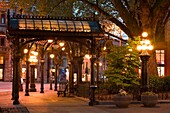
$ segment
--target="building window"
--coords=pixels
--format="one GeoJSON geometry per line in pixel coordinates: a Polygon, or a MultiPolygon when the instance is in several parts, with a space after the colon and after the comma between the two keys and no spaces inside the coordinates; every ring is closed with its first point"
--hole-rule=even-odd
{"type": "Polygon", "coordinates": [[[2,56],[0,56],[0,64],[4,64],[4,57],[2,56]]]}
{"type": "Polygon", "coordinates": [[[164,50],[156,50],[156,60],[157,64],[158,74],[160,76],[164,76],[165,72],[164,71],[165,64],[164,61],[165,61],[164,57],[165,55],[164,50]]]}
{"type": "Polygon", "coordinates": [[[5,46],[5,38],[4,37],[0,37],[0,46],[5,46]]]}
{"type": "Polygon", "coordinates": [[[0,69],[0,80],[3,80],[3,69],[0,69]]]}
{"type": "Polygon", "coordinates": [[[1,14],[1,24],[5,24],[5,14],[1,14]]]}

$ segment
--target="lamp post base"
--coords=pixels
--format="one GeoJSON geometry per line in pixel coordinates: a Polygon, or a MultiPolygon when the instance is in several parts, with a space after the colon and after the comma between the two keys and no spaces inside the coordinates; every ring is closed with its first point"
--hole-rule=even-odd
{"type": "Polygon", "coordinates": [[[89,106],[98,105],[100,103],[97,101],[92,101],[94,102],[90,101],[89,104],[89,106]]]}
{"type": "Polygon", "coordinates": [[[44,88],[39,89],[41,90],[40,93],[44,93],[44,88]]]}
{"type": "Polygon", "coordinates": [[[91,94],[90,99],[89,106],[97,105],[98,103],[95,99],[95,93],[94,93],[96,88],[98,87],[94,85],[89,86],[91,87],[91,94]]]}
{"type": "Polygon", "coordinates": [[[36,89],[35,88],[31,88],[30,91],[31,92],[36,92],[36,89]]]}
{"type": "Polygon", "coordinates": [[[26,92],[25,96],[29,96],[28,92],[27,94],[26,92]]]}
{"type": "Polygon", "coordinates": [[[13,103],[13,105],[17,105],[20,104],[18,100],[14,100],[13,103]]]}
{"type": "Polygon", "coordinates": [[[32,92],[36,92],[35,83],[31,83],[30,88],[30,90],[28,91],[32,92]]]}

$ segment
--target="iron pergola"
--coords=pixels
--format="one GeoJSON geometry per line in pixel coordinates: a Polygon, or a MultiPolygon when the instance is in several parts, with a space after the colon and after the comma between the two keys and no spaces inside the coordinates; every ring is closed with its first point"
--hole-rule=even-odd
{"type": "MultiPolygon", "coordinates": [[[[50,39],[56,40],[60,40],[74,42],[81,44],[85,46],[89,49],[91,56],[92,54],[91,63],[91,81],[90,85],[93,86],[94,84],[94,75],[93,70],[94,72],[95,52],[95,44],[96,39],[100,39],[104,37],[104,33],[100,26],[99,22],[97,21],[93,18],[86,18],[64,17],[56,17],[42,16],[38,16],[14,15],[10,15],[10,11],[8,9],[7,20],[7,37],[11,44],[13,56],[13,90],[12,94],[13,100],[14,98],[13,104],[19,104],[19,78],[20,74],[19,69],[20,61],[22,54],[22,52],[24,48],[27,44],[50,39]]],[[[90,98],[90,102],[89,105],[93,105],[94,98],[90,98]]],[[[41,88],[43,91],[43,80],[41,80],[41,88]]],[[[41,55],[41,60],[45,59],[44,58],[44,54],[41,55]]],[[[41,66],[42,68],[44,64],[42,61],[41,66]]],[[[94,96],[94,91],[92,91],[92,96],[94,96]]],[[[40,71],[43,72],[43,70],[40,71]]],[[[27,85],[28,87],[28,82],[27,85]]],[[[28,93],[28,88],[27,91],[28,93]]]]}

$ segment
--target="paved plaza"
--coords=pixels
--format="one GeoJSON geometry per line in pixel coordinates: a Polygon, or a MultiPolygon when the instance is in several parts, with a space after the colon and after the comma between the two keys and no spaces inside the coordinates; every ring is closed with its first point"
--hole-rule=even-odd
{"type": "Polygon", "coordinates": [[[40,93],[40,84],[36,84],[37,92],[29,92],[30,96],[25,96],[25,92],[20,92],[20,96],[19,101],[20,101],[20,105],[13,105],[13,100],[11,100],[11,88],[12,84],[9,82],[0,82],[0,107],[3,109],[4,113],[170,113],[170,104],[168,103],[157,104],[157,106],[152,108],[146,108],[141,104],[132,104],[127,108],[118,108],[114,105],[110,104],[106,104],[91,106],[88,105],[89,100],[79,97],[64,97],[60,96],[60,97],[57,96],[57,92],[52,90],[49,90],[49,84],[45,84],[45,88],[44,93],[40,93]]]}

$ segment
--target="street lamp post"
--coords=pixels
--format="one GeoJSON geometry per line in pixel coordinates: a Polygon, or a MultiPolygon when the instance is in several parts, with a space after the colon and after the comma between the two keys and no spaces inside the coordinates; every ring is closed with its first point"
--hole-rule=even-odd
{"type": "Polygon", "coordinates": [[[147,64],[150,57],[150,53],[149,55],[148,50],[152,50],[153,48],[153,46],[151,45],[149,40],[147,38],[146,40],[147,34],[146,32],[143,32],[142,35],[145,39],[141,39],[143,40],[139,43],[141,44],[136,47],[138,48],[136,49],[141,50],[140,58],[142,62],[141,78],[141,93],[144,92],[148,91],[149,87],[149,80],[148,71],[147,66],[148,68],[147,64]]]}

